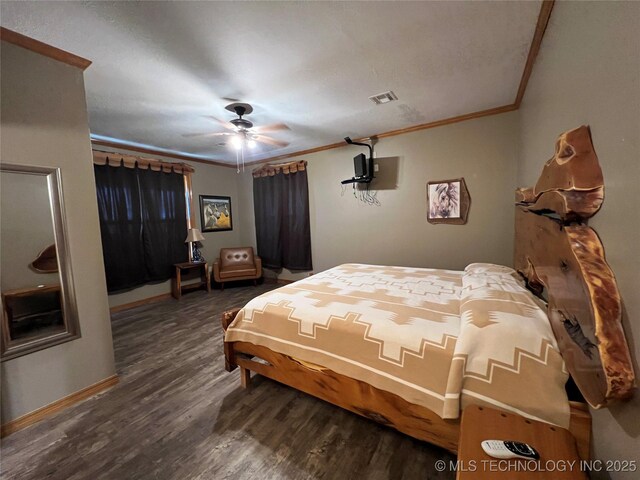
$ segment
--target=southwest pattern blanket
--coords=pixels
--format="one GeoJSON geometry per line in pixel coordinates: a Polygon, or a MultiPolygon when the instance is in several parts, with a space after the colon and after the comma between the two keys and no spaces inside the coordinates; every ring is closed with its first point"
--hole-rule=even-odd
{"type": "Polygon", "coordinates": [[[321,366],[396,394],[408,401],[428,408],[443,418],[457,418],[462,408],[471,403],[493,406],[566,427],[569,422],[569,406],[564,387],[568,376],[545,312],[545,308],[521,283],[516,272],[510,268],[488,264],[472,264],[462,272],[458,271],[354,264],[345,264],[264,294],[250,301],[239,313],[227,330],[225,342],[242,341],[262,346],[305,362],[321,366]]]}

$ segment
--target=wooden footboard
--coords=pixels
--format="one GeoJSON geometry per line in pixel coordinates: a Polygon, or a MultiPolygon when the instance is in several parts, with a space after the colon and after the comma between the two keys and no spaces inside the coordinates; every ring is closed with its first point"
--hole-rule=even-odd
{"type": "Polygon", "coordinates": [[[370,385],[326,369],[317,368],[300,362],[290,357],[274,352],[268,348],[243,342],[235,342],[230,345],[234,352],[236,364],[243,370],[255,372],[385,425],[392,427],[415,438],[437,445],[455,453],[457,449],[458,441],[459,422],[444,420],[431,411],[424,407],[412,404],[394,394],[380,390],[370,385]],[[258,362],[250,357],[256,357],[269,363],[258,362]]]}
{"type": "MultiPolygon", "coordinates": [[[[453,453],[457,453],[460,424],[459,419],[446,421],[427,408],[413,404],[392,393],[378,389],[368,384],[340,374],[319,366],[302,362],[264,347],[245,342],[224,342],[225,368],[230,372],[240,366],[241,374],[241,383],[244,388],[250,388],[250,372],[257,373],[387,426],[391,427],[412,437],[441,447],[453,453]]],[[[571,420],[569,429],[576,439],[579,455],[585,460],[589,459],[591,424],[591,418],[586,404],[571,402],[571,420]]],[[[239,310],[224,312],[222,319],[222,325],[225,332],[239,310]]]]}

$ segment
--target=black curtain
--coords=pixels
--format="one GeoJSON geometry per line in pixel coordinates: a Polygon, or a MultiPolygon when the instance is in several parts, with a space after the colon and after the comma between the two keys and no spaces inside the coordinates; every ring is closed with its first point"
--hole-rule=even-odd
{"type": "Polygon", "coordinates": [[[140,196],[137,177],[137,169],[122,168],[94,165],[99,216],[105,269],[108,291],[130,288],[146,282],[146,271],[142,238],[143,232],[140,196]]]}
{"type": "Polygon", "coordinates": [[[309,211],[308,184],[306,169],[293,173],[278,173],[272,176],[255,177],[253,185],[254,193],[254,207],[258,255],[262,258],[263,265],[268,268],[310,271],[312,267],[309,211]]]}
{"type": "Polygon", "coordinates": [[[137,169],[141,195],[143,226],[143,239],[145,262],[149,281],[159,281],[171,278],[174,264],[188,261],[188,251],[185,241],[187,234],[186,206],[184,180],[183,175],[137,169]]]}
{"type": "Polygon", "coordinates": [[[162,281],[171,278],[173,264],[187,261],[188,255],[184,240],[187,234],[185,190],[183,176],[178,174],[103,165],[94,165],[100,225],[107,286],[109,293],[132,288],[153,281],[162,281]]]}

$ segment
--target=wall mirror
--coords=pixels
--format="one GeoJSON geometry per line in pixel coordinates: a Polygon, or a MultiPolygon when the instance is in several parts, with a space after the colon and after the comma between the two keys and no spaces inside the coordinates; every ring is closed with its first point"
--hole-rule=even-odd
{"type": "Polygon", "coordinates": [[[15,165],[0,163],[0,283],[2,310],[0,362],[79,338],[80,334],[66,231],[60,171],[56,168],[15,165]]]}

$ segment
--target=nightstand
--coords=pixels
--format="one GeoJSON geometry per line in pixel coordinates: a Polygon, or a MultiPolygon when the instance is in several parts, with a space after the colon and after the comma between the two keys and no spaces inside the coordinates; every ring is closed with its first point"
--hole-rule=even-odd
{"type": "Polygon", "coordinates": [[[475,405],[470,405],[464,409],[461,422],[458,456],[457,480],[512,479],[543,479],[547,480],[574,479],[587,480],[586,474],[582,470],[575,440],[569,431],[560,427],[526,418],[519,415],[475,405]],[[501,460],[488,456],[481,447],[481,441],[490,439],[499,440],[513,440],[529,444],[537,450],[540,455],[540,460],[501,460]]]}
{"type": "Polygon", "coordinates": [[[207,292],[211,292],[210,274],[207,262],[185,262],[183,263],[174,264],[175,272],[172,282],[172,295],[179,300],[184,292],[205,287],[207,292]],[[188,271],[194,269],[199,269],[201,274],[201,281],[198,283],[183,285],[181,277],[183,271],[188,271]]]}

